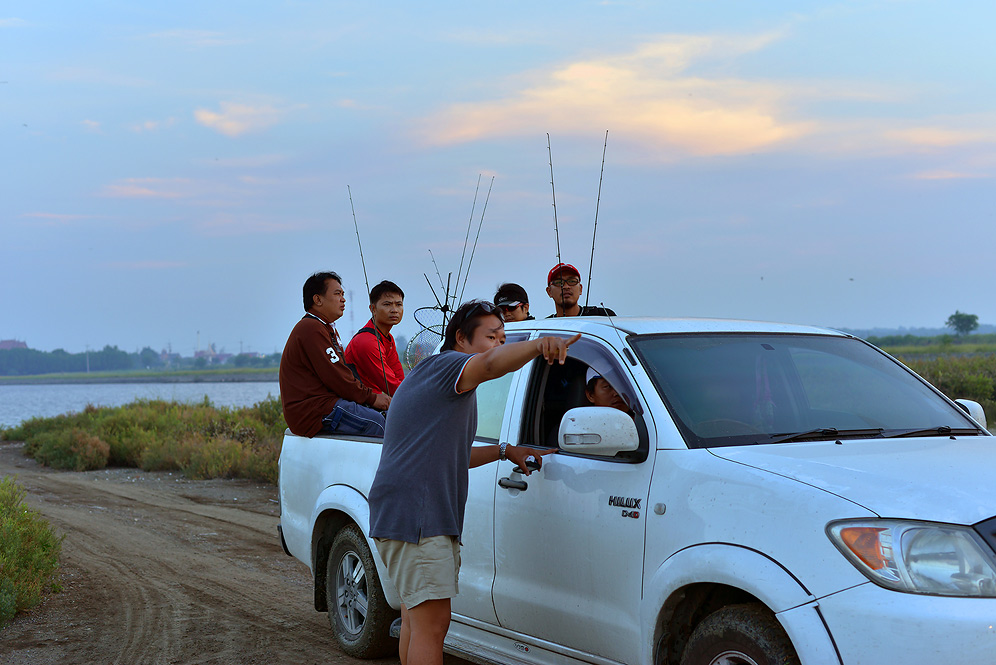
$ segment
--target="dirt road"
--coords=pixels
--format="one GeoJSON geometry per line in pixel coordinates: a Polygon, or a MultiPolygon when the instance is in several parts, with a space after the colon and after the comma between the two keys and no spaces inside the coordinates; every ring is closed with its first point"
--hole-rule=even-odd
{"type": "MultiPolygon", "coordinates": [[[[310,571],[302,564],[284,554],[277,539],[278,508],[276,487],[239,480],[191,481],[176,473],[147,473],[127,468],[78,473],[49,470],[24,457],[21,444],[0,444],[0,475],[15,475],[27,491],[26,503],[44,515],[64,538],[60,574],[63,590],[0,631],[0,665],[50,665],[102,663],[129,665],[140,663],[276,663],[313,664],[397,663],[397,659],[359,661],[342,654],[333,643],[326,614],[314,612],[310,571]]],[[[447,665],[466,665],[465,661],[447,657],[447,665]]]]}

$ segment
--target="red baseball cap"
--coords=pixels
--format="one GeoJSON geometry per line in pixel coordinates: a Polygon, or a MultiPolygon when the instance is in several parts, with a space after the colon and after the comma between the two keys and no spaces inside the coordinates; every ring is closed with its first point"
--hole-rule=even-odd
{"type": "Polygon", "coordinates": [[[548,277],[548,286],[558,274],[562,272],[572,272],[580,279],[581,276],[577,268],[570,264],[563,263],[559,263],[550,270],[548,277]]]}

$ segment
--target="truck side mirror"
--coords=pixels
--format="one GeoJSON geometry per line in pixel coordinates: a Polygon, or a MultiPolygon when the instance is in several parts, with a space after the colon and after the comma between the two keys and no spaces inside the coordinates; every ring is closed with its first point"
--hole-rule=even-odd
{"type": "Polygon", "coordinates": [[[985,412],[982,406],[977,402],[966,399],[956,399],[956,403],[985,429],[988,429],[987,421],[985,412]]]}
{"type": "Polygon", "coordinates": [[[571,452],[613,457],[617,452],[634,451],[639,448],[639,435],[633,419],[629,414],[611,407],[596,407],[580,407],[571,409],[563,416],[558,433],[558,443],[561,449],[571,452]]]}

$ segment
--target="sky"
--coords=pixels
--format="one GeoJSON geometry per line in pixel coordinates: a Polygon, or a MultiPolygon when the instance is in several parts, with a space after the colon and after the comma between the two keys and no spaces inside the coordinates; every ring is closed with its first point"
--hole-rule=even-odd
{"type": "Polygon", "coordinates": [[[956,309],[996,324],[990,254],[996,242],[996,72],[996,3],[981,1],[770,2],[759,0],[544,2],[123,1],[51,2],[7,0],[0,7],[0,339],[18,339],[39,350],[153,347],[188,355],[211,344],[230,353],[279,351],[303,310],[301,287],[317,269],[340,272],[349,301],[338,326],[345,337],[367,321],[367,284],[390,278],[405,290],[406,318],[394,331],[409,338],[418,331],[414,310],[434,304],[447,278],[463,298],[489,298],[504,280],[525,286],[537,317],[553,313],[544,280],[559,257],[580,268],[589,304],[604,303],[621,315],[740,318],[845,328],[940,327],[956,309]]]}

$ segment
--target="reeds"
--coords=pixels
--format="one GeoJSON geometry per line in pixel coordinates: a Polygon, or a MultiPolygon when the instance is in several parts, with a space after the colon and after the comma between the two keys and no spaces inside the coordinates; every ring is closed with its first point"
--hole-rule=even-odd
{"type": "Polygon", "coordinates": [[[216,407],[207,399],[197,404],[158,400],[139,400],[120,407],[96,407],[89,404],[81,413],[72,413],[50,418],[32,418],[17,427],[0,431],[3,439],[25,441],[25,453],[43,464],[56,468],[80,471],[116,466],[136,467],[146,470],[179,470],[191,478],[237,477],[277,483],[277,461],[286,424],[283,418],[279,399],[270,397],[252,406],[240,408],[216,407]]]}

